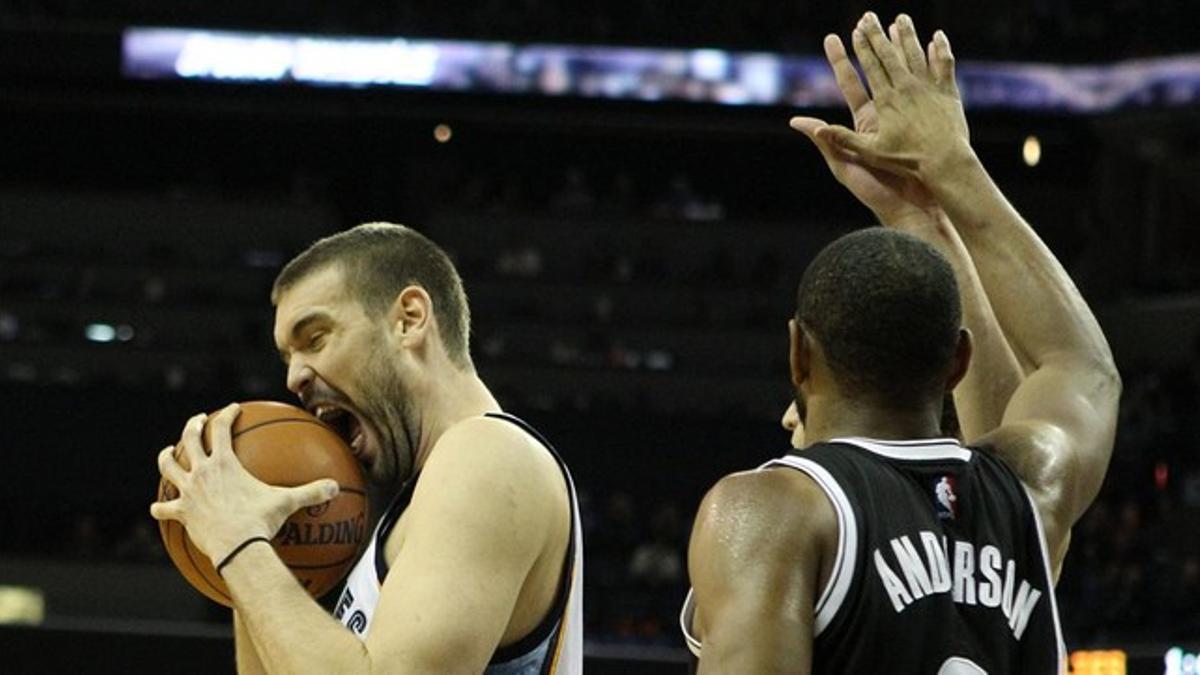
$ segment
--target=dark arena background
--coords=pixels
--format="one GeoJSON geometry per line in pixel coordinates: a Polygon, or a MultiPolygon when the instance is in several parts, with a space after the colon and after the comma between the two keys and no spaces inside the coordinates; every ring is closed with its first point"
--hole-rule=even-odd
{"type": "Polygon", "coordinates": [[[270,283],[281,264],[316,238],[368,220],[414,225],[451,251],[464,276],[474,315],[473,351],[479,371],[508,409],[533,421],[562,449],[581,491],[586,543],[586,648],[589,673],[688,672],[676,615],[687,587],[685,550],[694,512],[704,491],[727,472],[754,466],[789,447],[778,421],[789,401],[786,325],[800,272],[823,243],[872,219],[831,177],[815,149],[785,123],[800,111],[847,122],[819,53],[825,32],[847,34],[862,11],[910,12],[924,35],[943,27],[954,42],[974,144],[1000,185],[1060,257],[1097,312],[1116,353],[1125,385],[1116,450],[1101,496],[1076,528],[1058,593],[1074,673],[1200,673],[1200,53],[1200,19],[1185,2],[843,3],[767,2],[487,2],[461,8],[428,0],[315,3],[6,0],[0,3],[0,484],[0,673],[233,672],[230,614],[190,589],[168,561],[147,507],[157,487],[156,451],[176,439],[186,417],[239,399],[291,400],[271,337],[270,283]]]}

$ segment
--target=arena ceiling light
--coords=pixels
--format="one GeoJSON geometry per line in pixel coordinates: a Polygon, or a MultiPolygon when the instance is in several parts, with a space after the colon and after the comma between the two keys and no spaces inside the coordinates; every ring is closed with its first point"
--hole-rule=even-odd
{"type": "MultiPolygon", "coordinates": [[[[841,107],[841,95],[823,57],[704,49],[642,48],[419,39],[327,36],[174,28],[134,27],[123,33],[121,67],[125,76],[134,79],[175,79],[252,84],[302,84],[325,87],[401,87],[436,91],[653,101],[687,101],[712,104],[805,107],[841,107]]],[[[957,71],[965,103],[970,107],[1076,113],[1098,113],[1132,107],[1187,106],[1200,101],[1200,54],[1084,66],[1026,63],[960,62],[957,71]]]]}

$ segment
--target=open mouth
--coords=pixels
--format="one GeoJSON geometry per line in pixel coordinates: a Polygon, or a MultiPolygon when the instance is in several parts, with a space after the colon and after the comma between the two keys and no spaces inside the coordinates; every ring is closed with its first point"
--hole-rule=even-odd
{"type": "Polygon", "coordinates": [[[313,406],[311,410],[316,417],[336,432],[347,444],[360,461],[364,459],[364,453],[366,446],[366,433],[364,424],[358,415],[347,409],[328,403],[313,406]]]}

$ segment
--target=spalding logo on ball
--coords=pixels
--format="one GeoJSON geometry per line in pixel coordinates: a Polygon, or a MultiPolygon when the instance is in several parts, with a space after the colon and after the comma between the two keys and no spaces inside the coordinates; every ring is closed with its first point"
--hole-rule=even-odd
{"type": "MultiPolygon", "coordinates": [[[[241,411],[232,428],[233,450],[246,469],[261,481],[281,487],[294,487],[324,478],[332,478],[339,484],[339,494],[329,502],[299,510],[290,516],[271,542],[277,554],[311,595],[319,598],[341,582],[359,555],[367,538],[368,510],[363,473],[350,448],[334,430],[303,409],[276,402],[254,401],[239,404],[241,411]]],[[[233,606],[229,591],[208,557],[195,547],[179,521],[159,521],[160,533],[171,560],[191,585],[210,599],[226,606],[233,606]]],[[[166,501],[178,497],[177,489],[164,478],[159,482],[158,501],[166,501]]],[[[210,452],[211,430],[207,423],[202,434],[206,453],[210,452]]],[[[180,446],[173,453],[185,470],[189,466],[180,446]]]]}

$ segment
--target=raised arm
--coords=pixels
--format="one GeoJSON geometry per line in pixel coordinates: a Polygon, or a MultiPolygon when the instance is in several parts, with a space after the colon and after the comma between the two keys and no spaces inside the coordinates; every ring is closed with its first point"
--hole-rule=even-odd
{"type": "MultiPolygon", "coordinates": [[[[969,370],[954,392],[959,421],[966,439],[973,440],[999,427],[1008,403],[1023,376],[1019,363],[1001,329],[986,295],[970,255],[946,214],[921,182],[912,177],[890,173],[856,161],[819,130],[828,126],[823,120],[809,117],[794,117],[789,124],[810,139],[821,153],[835,178],[869,209],[884,226],[906,231],[930,243],[948,259],[954,269],[962,300],[964,324],[972,334],[974,352],[969,370]]],[[[877,133],[879,120],[875,107],[838,36],[830,35],[824,41],[825,53],[859,133],[877,133]]],[[[912,68],[928,78],[933,76],[926,65],[926,54],[918,48],[912,55],[912,68]]],[[[898,36],[899,26],[894,24],[892,32],[898,36]]]]}
{"type": "MultiPolygon", "coordinates": [[[[970,147],[948,39],[939,31],[929,49],[930,62],[937,65],[934,77],[921,79],[909,71],[904,58],[916,42],[902,38],[899,46],[887,38],[874,14],[867,14],[854,31],[855,48],[880,112],[879,131],[866,135],[843,128],[827,128],[822,133],[866,165],[921,181],[948,215],[968,249],[1006,337],[1032,368],[1005,409],[1003,427],[986,439],[1013,464],[1034,493],[1044,517],[1051,547],[1064,547],[1071,526],[1095,497],[1106,471],[1114,439],[1120,381],[1109,346],[1093,314],[1056,258],[998,189],[970,147]]],[[[902,15],[898,22],[909,31],[912,22],[902,15]]]]}
{"type": "Polygon", "coordinates": [[[1003,331],[986,293],[971,255],[946,213],[939,210],[934,216],[924,220],[902,223],[896,227],[916,235],[935,246],[947,259],[954,270],[962,304],[963,322],[972,335],[973,353],[967,373],[954,390],[954,400],[965,441],[974,442],[1001,426],[1006,409],[1024,376],[1019,362],[1003,331]]]}

